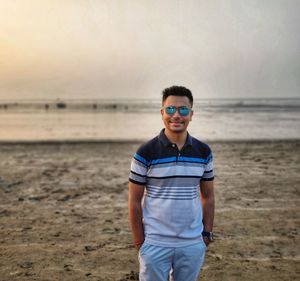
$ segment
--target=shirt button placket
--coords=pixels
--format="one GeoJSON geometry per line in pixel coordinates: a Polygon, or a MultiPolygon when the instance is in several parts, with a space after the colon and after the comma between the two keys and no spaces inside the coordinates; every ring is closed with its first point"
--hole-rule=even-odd
{"type": "MultiPolygon", "coordinates": [[[[178,149],[177,150],[176,162],[178,162],[178,158],[180,157],[180,153],[178,149]]],[[[173,143],[172,146],[173,148],[177,148],[176,144],[173,143]]]]}

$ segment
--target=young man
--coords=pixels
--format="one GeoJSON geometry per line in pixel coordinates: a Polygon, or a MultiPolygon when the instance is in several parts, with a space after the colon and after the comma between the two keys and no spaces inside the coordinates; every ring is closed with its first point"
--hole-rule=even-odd
{"type": "Polygon", "coordinates": [[[161,115],[165,126],[159,135],[141,146],[136,153],[132,161],[129,182],[128,211],[135,246],[139,250],[140,276],[140,281],[166,281],[171,269],[174,281],[195,281],[203,264],[206,248],[213,239],[212,232],[214,215],[213,164],[211,150],[207,145],[188,135],[187,128],[193,116],[193,97],[191,91],[184,87],[178,86],[173,86],[163,91],[161,115]]]}

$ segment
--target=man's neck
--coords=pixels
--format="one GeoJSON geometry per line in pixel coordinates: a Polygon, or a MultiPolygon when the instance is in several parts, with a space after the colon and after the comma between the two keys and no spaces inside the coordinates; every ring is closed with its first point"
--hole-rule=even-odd
{"type": "Polygon", "coordinates": [[[184,145],[186,141],[187,135],[187,131],[184,131],[179,133],[175,133],[166,129],[165,130],[165,134],[167,138],[168,138],[170,142],[175,143],[179,149],[180,150],[184,145]]]}

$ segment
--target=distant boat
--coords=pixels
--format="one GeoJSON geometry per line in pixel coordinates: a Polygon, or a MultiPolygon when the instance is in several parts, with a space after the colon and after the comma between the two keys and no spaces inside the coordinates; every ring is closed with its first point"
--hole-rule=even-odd
{"type": "Polygon", "coordinates": [[[56,107],[60,109],[63,109],[67,107],[66,103],[62,102],[60,102],[56,104],[56,107]]]}

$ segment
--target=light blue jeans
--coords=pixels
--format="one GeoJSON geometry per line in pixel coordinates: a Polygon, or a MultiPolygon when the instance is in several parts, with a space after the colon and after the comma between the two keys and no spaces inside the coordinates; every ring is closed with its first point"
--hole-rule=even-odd
{"type": "Polygon", "coordinates": [[[204,260],[206,249],[204,242],[199,242],[199,243],[183,247],[161,247],[152,245],[145,243],[142,245],[139,251],[139,260],[140,266],[139,281],[168,281],[170,271],[172,270],[172,276],[174,281],[196,281],[204,260]]]}

